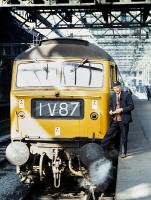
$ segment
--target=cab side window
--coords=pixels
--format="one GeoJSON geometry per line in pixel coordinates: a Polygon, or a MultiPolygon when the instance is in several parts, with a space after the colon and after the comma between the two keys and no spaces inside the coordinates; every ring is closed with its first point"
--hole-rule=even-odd
{"type": "Polygon", "coordinates": [[[113,87],[113,82],[116,81],[117,77],[116,70],[115,71],[115,66],[111,65],[110,68],[110,89],[114,88],[113,87]]]}

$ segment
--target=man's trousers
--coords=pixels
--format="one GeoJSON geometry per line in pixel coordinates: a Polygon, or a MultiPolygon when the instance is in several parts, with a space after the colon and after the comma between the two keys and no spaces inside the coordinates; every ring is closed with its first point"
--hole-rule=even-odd
{"type": "Polygon", "coordinates": [[[107,149],[109,145],[115,137],[116,136],[120,137],[120,145],[121,149],[120,150],[122,154],[126,154],[127,152],[127,146],[128,136],[129,128],[129,124],[123,124],[122,121],[118,122],[113,121],[110,126],[110,127],[107,131],[105,136],[103,140],[102,138],[101,145],[104,148],[102,149],[107,149]],[[119,133],[120,131],[120,135],[119,133]]]}

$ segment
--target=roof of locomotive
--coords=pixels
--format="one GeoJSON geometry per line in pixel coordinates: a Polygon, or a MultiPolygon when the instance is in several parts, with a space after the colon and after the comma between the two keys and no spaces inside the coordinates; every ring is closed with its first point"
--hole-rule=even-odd
{"type": "Polygon", "coordinates": [[[25,59],[23,60],[32,59],[40,59],[54,57],[66,57],[71,58],[69,57],[80,58],[86,58],[97,59],[95,58],[103,59],[107,60],[114,61],[112,57],[109,54],[99,47],[87,41],[78,39],[68,38],[56,38],[58,39],[45,40],[41,41],[39,45],[28,49],[16,57],[15,61],[16,60],[25,59]]]}

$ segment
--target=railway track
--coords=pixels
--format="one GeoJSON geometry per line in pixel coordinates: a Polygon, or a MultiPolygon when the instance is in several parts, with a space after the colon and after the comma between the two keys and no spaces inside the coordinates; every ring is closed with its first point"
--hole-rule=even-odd
{"type": "Polygon", "coordinates": [[[91,190],[82,190],[76,185],[72,186],[72,183],[69,182],[64,184],[62,188],[58,189],[56,189],[53,187],[48,186],[48,182],[46,183],[38,184],[33,187],[33,188],[26,197],[25,197],[21,200],[114,200],[114,195],[108,195],[103,193],[98,195],[94,194],[95,193],[91,190]]]}
{"type": "Polygon", "coordinates": [[[9,129],[10,125],[10,120],[8,119],[3,119],[5,120],[0,120],[0,136],[1,134],[0,139],[0,163],[5,162],[6,162],[6,158],[5,153],[6,148],[10,142],[10,136],[9,131],[10,133],[9,129]]]}
{"type": "Polygon", "coordinates": [[[98,197],[99,196],[95,197],[97,196],[92,196],[92,194],[87,193],[87,194],[84,192],[78,192],[72,191],[74,192],[69,191],[68,193],[63,191],[58,191],[60,192],[53,192],[55,193],[49,192],[44,193],[46,194],[33,194],[29,199],[29,195],[28,198],[24,198],[24,200],[30,199],[31,200],[114,200],[114,197],[109,197],[103,195],[105,194],[103,194],[98,197]]]}
{"type": "Polygon", "coordinates": [[[7,161],[5,154],[6,148],[10,142],[10,135],[5,135],[7,136],[0,137],[1,141],[0,142],[0,163],[3,163],[7,161]]]}

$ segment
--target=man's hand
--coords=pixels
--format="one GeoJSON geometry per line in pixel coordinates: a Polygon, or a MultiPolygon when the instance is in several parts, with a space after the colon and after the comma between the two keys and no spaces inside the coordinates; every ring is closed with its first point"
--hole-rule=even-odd
{"type": "Polygon", "coordinates": [[[110,115],[113,115],[113,113],[111,109],[109,112],[110,115]]]}
{"type": "Polygon", "coordinates": [[[118,114],[122,112],[123,110],[123,108],[119,108],[117,109],[116,110],[117,115],[118,114]]]}
{"type": "Polygon", "coordinates": [[[117,114],[116,113],[116,111],[114,111],[110,110],[109,113],[111,115],[117,114]]]}

